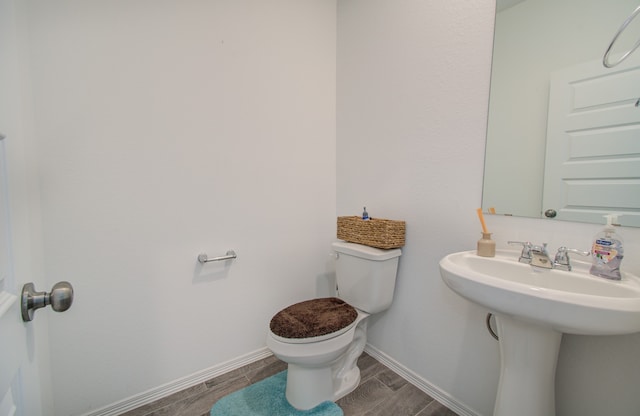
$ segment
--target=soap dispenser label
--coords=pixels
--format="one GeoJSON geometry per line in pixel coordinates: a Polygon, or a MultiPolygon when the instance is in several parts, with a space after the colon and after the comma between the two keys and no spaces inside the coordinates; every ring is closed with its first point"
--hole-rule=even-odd
{"type": "Polygon", "coordinates": [[[612,260],[615,259],[618,253],[615,248],[611,247],[612,242],[608,240],[597,239],[593,246],[593,256],[601,263],[608,263],[612,260]]]}

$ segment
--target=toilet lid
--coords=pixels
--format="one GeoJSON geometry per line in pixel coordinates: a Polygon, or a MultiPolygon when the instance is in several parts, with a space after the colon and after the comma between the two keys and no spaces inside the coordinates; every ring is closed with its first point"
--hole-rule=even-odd
{"type": "Polygon", "coordinates": [[[299,341],[303,339],[320,337],[324,339],[331,338],[330,334],[338,335],[355,323],[358,313],[351,305],[338,298],[332,297],[309,300],[294,304],[280,311],[271,319],[270,328],[273,334],[290,342],[299,341]]]}

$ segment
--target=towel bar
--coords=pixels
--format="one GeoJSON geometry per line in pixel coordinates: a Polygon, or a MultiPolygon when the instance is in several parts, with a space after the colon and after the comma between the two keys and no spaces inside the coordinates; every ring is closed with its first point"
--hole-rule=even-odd
{"type": "Polygon", "coordinates": [[[200,263],[204,264],[208,262],[221,261],[233,259],[237,258],[236,252],[232,250],[228,250],[230,251],[227,251],[225,256],[221,256],[217,257],[209,258],[207,254],[203,253],[199,254],[197,258],[200,263]]]}
{"type": "Polygon", "coordinates": [[[612,68],[619,64],[624,60],[637,49],[640,45],[640,39],[626,52],[615,62],[611,63],[609,60],[609,55],[615,43],[618,38],[624,31],[631,22],[640,12],[640,7],[639,5],[623,23],[613,38],[606,51],[603,57],[603,65],[607,68],[612,68]]]}

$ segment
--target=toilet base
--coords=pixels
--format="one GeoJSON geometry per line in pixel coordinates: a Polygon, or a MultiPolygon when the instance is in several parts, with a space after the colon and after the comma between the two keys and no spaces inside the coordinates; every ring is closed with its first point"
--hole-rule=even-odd
{"type": "Polygon", "coordinates": [[[347,395],[353,391],[357,388],[361,380],[359,367],[355,366],[348,373],[344,375],[342,379],[335,380],[336,384],[338,384],[335,389],[333,400],[334,402],[347,395]]]}
{"type": "Polygon", "coordinates": [[[294,407],[299,410],[308,410],[313,408],[325,401],[336,401],[350,393],[358,387],[361,378],[359,368],[355,366],[347,371],[339,379],[334,373],[337,371],[331,367],[311,368],[289,363],[288,365],[286,389],[286,397],[288,402],[294,407]]]}
{"type": "Polygon", "coordinates": [[[299,410],[307,410],[312,408],[325,401],[333,401],[334,391],[333,393],[332,372],[330,367],[311,368],[289,363],[288,366],[286,388],[286,397],[288,402],[294,407],[299,410]]]}

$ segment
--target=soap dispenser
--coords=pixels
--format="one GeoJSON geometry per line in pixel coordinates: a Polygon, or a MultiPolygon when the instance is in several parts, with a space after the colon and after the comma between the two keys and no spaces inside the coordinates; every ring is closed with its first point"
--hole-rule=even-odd
{"type": "Polygon", "coordinates": [[[623,258],[623,242],[621,237],[616,232],[613,224],[617,219],[618,215],[614,214],[604,215],[608,223],[599,234],[595,235],[592,247],[592,265],[590,271],[592,275],[614,280],[621,280],[620,265],[623,258]]]}

